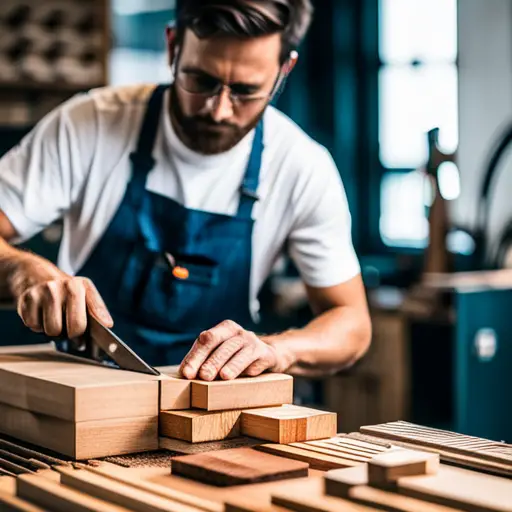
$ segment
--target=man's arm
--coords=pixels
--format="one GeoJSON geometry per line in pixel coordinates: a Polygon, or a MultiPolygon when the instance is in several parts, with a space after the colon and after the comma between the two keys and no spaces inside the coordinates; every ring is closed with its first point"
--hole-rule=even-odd
{"type": "Polygon", "coordinates": [[[267,370],[278,372],[285,372],[297,375],[323,375],[336,372],[353,364],[364,355],[370,345],[371,333],[371,324],[362,278],[358,276],[345,283],[327,288],[307,288],[309,299],[313,310],[318,316],[303,328],[290,330],[279,334],[259,336],[252,332],[244,330],[234,322],[227,321],[201,334],[182,363],[181,370],[184,377],[192,379],[214,380],[217,376],[223,379],[231,379],[243,375],[255,376],[267,370]]]}
{"type": "Polygon", "coordinates": [[[0,209],[0,299],[14,301],[18,313],[26,326],[36,332],[43,332],[50,336],[58,336],[65,330],[70,338],[78,337],[84,333],[87,325],[86,311],[88,311],[110,328],[113,322],[101,297],[91,281],[84,278],[70,276],[60,270],[51,262],[37,255],[13,247],[8,243],[17,236],[16,230],[5,214],[0,209]]]}

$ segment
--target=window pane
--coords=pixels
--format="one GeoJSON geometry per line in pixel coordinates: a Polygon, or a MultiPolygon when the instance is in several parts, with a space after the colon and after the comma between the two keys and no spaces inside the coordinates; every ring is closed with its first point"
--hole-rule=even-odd
{"type": "Polygon", "coordinates": [[[380,156],[383,166],[387,168],[416,168],[424,164],[427,158],[428,148],[426,133],[432,128],[439,127],[439,145],[444,152],[454,152],[458,144],[458,113],[457,70],[455,65],[430,65],[428,66],[386,66],[380,70],[380,156]]]}
{"type": "Polygon", "coordinates": [[[414,60],[429,62],[437,61],[444,62],[454,62],[457,54],[457,0],[381,0],[380,5],[381,26],[380,37],[380,49],[381,59],[386,62],[408,63],[414,60]]]}
{"type": "Polygon", "coordinates": [[[421,172],[397,173],[390,172],[384,175],[381,188],[381,204],[380,233],[383,241],[387,246],[416,247],[422,248],[426,246],[428,239],[428,223],[425,206],[429,201],[432,192],[429,183],[421,172]]]}

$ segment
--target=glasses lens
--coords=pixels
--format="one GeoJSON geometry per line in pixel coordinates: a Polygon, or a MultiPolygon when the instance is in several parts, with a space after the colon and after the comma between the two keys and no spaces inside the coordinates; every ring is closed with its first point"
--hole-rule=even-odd
{"type": "Polygon", "coordinates": [[[212,77],[207,76],[193,73],[182,73],[178,73],[178,79],[182,88],[192,93],[205,94],[215,93],[219,87],[219,82],[212,77]]]}

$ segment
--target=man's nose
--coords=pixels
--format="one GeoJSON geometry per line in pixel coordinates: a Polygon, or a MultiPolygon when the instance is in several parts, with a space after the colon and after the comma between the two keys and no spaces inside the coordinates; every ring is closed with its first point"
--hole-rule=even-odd
{"type": "Polygon", "coordinates": [[[211,110],[210,114],[213,120],[219,123],[233,116],[233,106],[228,87],[224,87],[219,94],[212,98],[211,99],[211,110]]]}

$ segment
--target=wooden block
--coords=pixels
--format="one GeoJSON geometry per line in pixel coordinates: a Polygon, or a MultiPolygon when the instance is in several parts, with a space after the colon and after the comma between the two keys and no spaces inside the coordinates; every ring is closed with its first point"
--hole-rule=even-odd
{"type": "Polygon", "coordinates": [[[60,512],[128,512],[128,509],[112,504],[78,491],[65,487],[58,483],[32,475],[21,475],[17,480],[17,496],[22,499],[32,502],[37,505],[51,511],[60,512]]]}
{"type": "Polygon", "coordinates": [[[332,469],[351,467],[361,463],[343,457],[343,455],[340,456],[328,455],[290,445],[270,444],[263,444],[256,447],[255,448],[264,452],[296,460],[307,462],[311,468],[326,471],[332,469]]]}
{"type": "Polygon", "coordinates": [[[512,512],[512,484],[510,479],[493,476],[458,468],[441,465],[436,475],[406,477],[400,478],[397,483],[399,492],[412,497],[470,512],[512,512]]]}
{"type": "Polygon", "coordinates": [[[197,443],[191,443],[186,441],[163,437],[159,437],[159,448],[186,455],[189,454],[201,453],[226,449],[257,446],[261,444],[261,440],[242,436],[239,437],[216,441],[197,443]]]}
{"type": "Polygon", "coordinates": [[[293,378],[285,374],[266,373],[256,377],[240,378],[228,381],[215,381],[211,382],[201,381],[191,381],[191,407],[210,410],[245,409],[245,408],[262,407],[287,404],[291,404],[293,400],[293,378]]]}
{"type": "Polygon", "coordinates": [[[179,373],[179,366],[170,366],[166,367],[155,367],[161,373],[160,380],[160,404],[159,408],[161,411],[176,410],[183,410],[191,408],[191,381],[181,377],[179,373]]]}
{"type": "Polygon", "coordinates": [[[323,478],[311,478],[306,482],[302,482],[299,486],[287,485],[272,493],[272,503],[297,512],[364,512],[375,511],[375,509],[361,505],[339,498],[324,495],[323,478]]]}
{"type": "Polygon", "coordinates": [[[74,459],[84,459],[154,450],[158,449],[158,416],[152,416],[80,422],[76,423],[0,404],[0,432],[35,445],[43,447],[74,459]]]}
{"type": "Polygon", "coordinates": [[[100,475],[83,470],[77,470],[66,468],[60,470],[62,484],[91,496],[95,497],[138,512],[196,512],[201,509],[171,499],[162,497],[141,489],[133,487],[126,483],[113,480],[100,475]]]}
{"type": "Polygon", "coordinates": [[[285,444],[310,440],[330,438],[336,434],[337,414],[294,405],[284,405],[282,406],[251,410],[242,412],[241,426],[242,434],[266,440],[281,444],[285,444]]]}
{"type": "Polygon", "coordinates": [[[19,408],[74,422],[156,415],[158,411],[159,383],[157,377],[114,369],[87,363],[81,363],[56,353],[42,352],[17,355],[0,355],[0,402],[19,408]]]}
{"type": "Polygon", "coordinates": [[[341,469],[331,470],[324,475],[325,493],[330,496],[348,498],[350,489],[356,486],[368,485],[368,464],[364,463],[353,467],[341,469]]]}
{"type": "Polygon", "coordinates": [[[377,455],[370,460],[368,464],[368,476],[370,484],[379,485],[384,485],[395,482],[401,477],[418,475],[435,474],[439,468],[439,454],[402,449],[398,449],[377,455]]]}
{"type": "Polygon", "coordinates": [[[179,439],[193,443],[213,441],[240,436],[240,416],[242,411],[238,410],[218,411],[190,410],[183,411],[161,412],[159,417],[160,429],[160,435],[173,438],[179,439]]]}
{"type": "Polygon", "coordinates": [[[302,477],[308,475],[308,464],[290,460],[259,452],[249,448],[237,448],[222,451],[175,457],[172,462],[172,473],[178,475],[219,486],[237,485],[302,477]]]}

